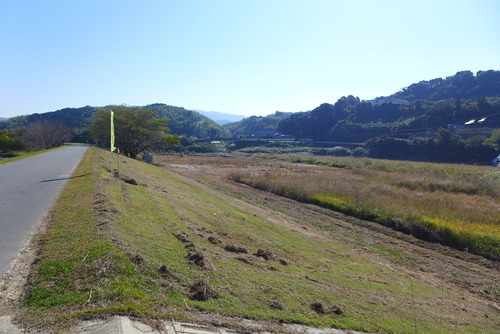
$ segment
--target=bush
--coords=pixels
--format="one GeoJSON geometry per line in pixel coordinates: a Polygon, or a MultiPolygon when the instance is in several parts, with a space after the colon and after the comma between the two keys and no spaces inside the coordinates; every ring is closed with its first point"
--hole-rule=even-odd
{"type": "Polygon", "coordinates": [[[337,156],[350,156],[352,155],[352,151],[348,148],[340,146],[335,146],[331,151],[332,155],[337,156]]]}

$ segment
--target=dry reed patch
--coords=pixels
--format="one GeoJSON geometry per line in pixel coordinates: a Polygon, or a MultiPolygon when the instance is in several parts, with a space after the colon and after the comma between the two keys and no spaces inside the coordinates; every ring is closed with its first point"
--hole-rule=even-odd
{"type": "Polygon", "coordinates": [[[265,190],[272,189],[282,195],[298,199],[320,194],[332,194],[337,199],[350,200],[353,204],[366,207],[373,210],[391,212],[401,216],[431,217],[442,226],[454,227],[458,230],[472,232],[476,229],[477,233],[498,236],[500,225],[500,194],[492,190],[499,188],[492,186],[497,177],[494,170],[479,167],[391,161],[369,159],[337,158],[329,159],[348,166],[348,168],[336,168],[314,165],[273,163],[269,160],[228,158],[188,157],[188,161],[198,167],[202,164],[208,170],[227,170],[233,174],[231,178],[252,179],[253,185],[265,190]]]}
{"type": "Polygon", "coordinates": [[[193,157],[188,160],[199,168],[201,163],[209,170],[232,170],[231,179],[247,179],[256,187],[266,190],[272,189],[279,194],[298,199],[314,196],[334,195],[329,198],[339,200],[380,212],[388,212],[404,217],[424,217],[441,226],[446,226],[462,231],[487,235],[500,236],[500,202],[491,188],[491,183],[495,176],[490,176],[490,170],[486,168],[486,175],[481,167],[478,171],[469,166],[435,165],[420,163],[397,162],[347,158],[339,159],[348,164],[359,167],[339,168],[301,164],[288,164],[270,163],[269,160],[222,158],[193,157]],[[486,191],[482,187],[487,184],[486,191]]]}
{"type": "Polygon", "coordinates": [[[301,201],[321,205],[354,216],[378,222],[424,239],[442,243],[461,249],[467,249],[473,252],[497,259],[500,255],[499,239],[500,235],[500,203],[491,192],[484,194],[466,191],[475,187],[470,180],[455,187],[449,179],[434,183],[429,181],[430,188],[421,187],[401,187],[401,182],[411,183],[414,176],[407,174],[374,170],[342,169],[333,168],[320,174],[294,172],[291,168],[288,173],[267,173],[263,175],[241,174],[232,176],[233,180],[249,184],[257,188],[301,201]]]}
{"type": "MultiPolygon", "coordinates": [[[[362,205],[374,210],[393,212],[403,216],[435,217],[445,221],[456,222],[460,221],[466,223],[468,231],[474,231],[477,225],[479,231],[489,231],[488,235],[500,236],[500,201],[488,195],[470,194],[460,192],[440,190],[426,191],[420,188],[414,189],[398,186],[405,175],[397,175],[396,186],[385,172],[367,171],[344,169],[334,169],[330,171],[324,171],[320,174],[314,173],[281,174],[251,175],[244,175],[252,185],[268,190],[273,190],[291,197],[304,198],[323,194],[338,198],[348,199],[355,205],[362,205]]],[[[410,175],[407,182],[411,183],[414,177],[410,175]]],[[[444,184],[451,182],[447,180],[444,184]]]]}

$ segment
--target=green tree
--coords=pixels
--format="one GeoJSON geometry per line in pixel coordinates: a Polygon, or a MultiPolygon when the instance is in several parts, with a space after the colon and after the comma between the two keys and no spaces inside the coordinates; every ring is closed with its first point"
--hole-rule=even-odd
{"type": "Polygon", "coordinates": [[[7,130],[0,130],[0,152],[8,152],[17,150],[22,148],[23,144],[22,143],[21,138],[20,138],[14,134],[8,132],[10,131],[7,130]]]}
{"type": "Polygon", "coordinates": [[[489,162],[495,156],[495,152],[494,148],[489,146],[485,145],[486,137],[482,136],[475,136],[470,138],[465,141],[464,151],[465,158],[466,158],[475,162],[489,162]]]}
{"type": "Polygon", "coordinates": [[[439,128],[436,134],[435,144],[445,149],[459,148],[460,147],[464,145],[463,140],[459,135],[452,133],[449,129],[439,128]]]}
{"type": "Polygon", "coordinates": [[[179,142],[178,136],[165,134],[168,130],[167,125],[167,120],[163,119],[159,119],[156,113],[148,109],[141,107],[115,106],[107,106],[109,107],[100,108],[94,117],[90,127],[91,136],[101,145],[106,147],[110,147],[110,111],[114,110],[115,146],[121,149],[124,154],[132,158],[136,158],[138,154],[148,149],[158,147],[174,145],[179,142]]]}
{"type": "Polygon", "coordinates": [[[484,144],[490,147],[499,152],[500,152],[500,129],[494,129],[492,132],[492,133],[491,137],[490,137],[484,141],[484,144]]]}
{"type": "Polygon", "coordinates": [[[382,136],[369,139],[364,143],[364,147],[368,152],[369,156],[377,157],[382,158],[396,158],[403,154],[407,153],[409,143],[407,140],[382,136]]]}

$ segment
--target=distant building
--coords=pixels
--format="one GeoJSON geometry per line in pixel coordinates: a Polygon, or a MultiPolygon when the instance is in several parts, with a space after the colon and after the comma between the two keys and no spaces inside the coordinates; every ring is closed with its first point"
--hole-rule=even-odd
{"type": "Polygon", "coordinates": [[[406,104],[404,105],[410,104],[410,102],[403,99],[391,98],[380,98],[382,99],[378,99],[363,101],[369,103],[370,103],[373,105],[380,105],[385,103],[400,104],[406,104]]]}
{"type": "Polygon", "coordinates": [[[485,127],[484,123],[486,119],[486,117],[485,117],[478,120],[473,119],[466,122],[462,124],[448,124],[448,129],[451,130],[463,129],[470,128],[483,128],[485,127]]]}
{"type": "Polygon", "coordinates": [[[277,129],[260,129],[256,131],[255,136],[260,137],[274,137],[278,136],[277,129]]]}
{"type": "Polygon", "coordinates": [[[448,130],[453,130],[464,129],[465,127],[465,125],[461,124],[448,124],[448,130]]]}

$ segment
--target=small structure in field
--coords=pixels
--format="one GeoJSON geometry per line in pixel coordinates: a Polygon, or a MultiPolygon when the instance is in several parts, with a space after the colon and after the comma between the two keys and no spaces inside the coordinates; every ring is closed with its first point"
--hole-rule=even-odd
{"type": "Polygon", "coordinates": [[[153,156],[151,152],[147,151],[143,154],[142,160],[148,163],[153,163],[153,156]]]}
{"type": "Polygon", "coordinates": [[[492,164],[497,167],[500,167],[500,155],[497,156],[497,157],[492,160],[492,164]]]}

